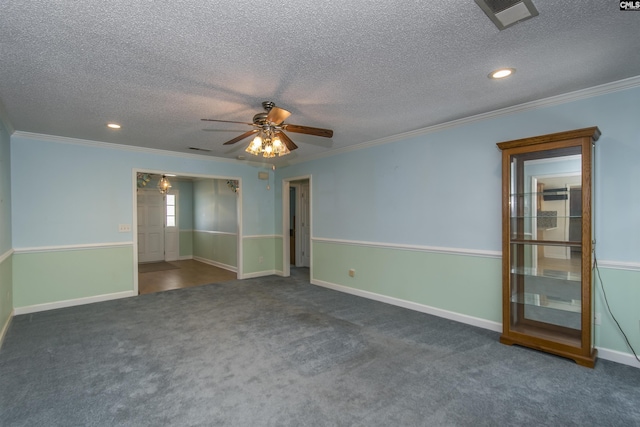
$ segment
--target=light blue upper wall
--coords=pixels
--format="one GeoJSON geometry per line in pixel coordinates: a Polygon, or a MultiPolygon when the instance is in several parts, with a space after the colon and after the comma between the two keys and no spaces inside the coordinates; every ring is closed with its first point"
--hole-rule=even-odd
{"type": "Polygon", "coordinates": [[[6,124],[2,120],[0,115],[0,255],[4,254],[12,248],[11,211],[12,202],[11,195],[11,166],[10,143],[10,136],[7,130],[6,124]]]}
{"type": "MultiPolygon", "coordinates": [[[[595,162],[595,204],[597,251],[599,259],[623,262],[637,262],[640,257],[640,128],[640,87],[556,105],[536,108],[480,120],[411,138],[286,167],[276,170],[276,197],[281,198],[281,179],[312,174],[313,237],[497,251],[501,251],[501,155],[496,146],[497,142],[595,126],[600,128],[602,136],[596,145],[595,162]]],[[[281,233],[281,204],[276,206],[276,230],[281,233]]]]}
{"type": "Polygon", "coordinates": [[[203,175],[238,178],[242,180],[243,216],[243,233],[248,234],[274,234],[273,193],[265,189],[258,179],[258,171],[272,171],[257,165],[221,161],[208,157],[183,156],[147,151],[136,151],[105,144],[60,142],[54,137],[14,134],[11,138],[11,156],[13,239],[13,248],[27,248],[48,246],[88,244],[133,241],[132,233],[118,233],[118,224],[133,224],[133,170],[153,170],[186,175],[203,175]]]}
{"type": "Polygon", "coordinates": [[[194,182],[194,229],[202,231],[211,231],[231,233],[237,233],[237,200],[238,194],[232,191],[227,185],[226,180],[216,179],[211,180],[198,180],[194,182]]]}

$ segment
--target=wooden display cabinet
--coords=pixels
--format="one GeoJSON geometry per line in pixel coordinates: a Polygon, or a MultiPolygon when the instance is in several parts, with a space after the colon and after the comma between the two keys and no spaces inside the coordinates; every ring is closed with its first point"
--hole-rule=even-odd
{"type": "Polygon", "coordinates": [[[593,343],[593,263],[592,166],[594,146],[600,135],[598,127],[583,129],[497,143],[502,152],[503,292],[503,332],[499,340],[507,345],[517,344],[569,358],[584,366],[594,367],[597,353],[593,343]]]}

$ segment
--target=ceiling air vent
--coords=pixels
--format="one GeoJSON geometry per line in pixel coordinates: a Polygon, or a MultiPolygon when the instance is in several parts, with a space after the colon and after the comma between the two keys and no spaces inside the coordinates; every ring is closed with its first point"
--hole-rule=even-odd
{"type": "Polygon", "coordinates": [[[533,17],[539,14],[531,0],[474,0],[478,5],[495,25],[500,31],[522,21],[533,17]]]}

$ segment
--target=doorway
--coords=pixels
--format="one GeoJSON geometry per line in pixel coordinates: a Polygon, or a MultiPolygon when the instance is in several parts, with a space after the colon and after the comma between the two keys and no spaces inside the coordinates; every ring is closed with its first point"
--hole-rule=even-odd
{"type": "Polygon", "coordinates": [[[292,214],[292,219],[289,226],[290,241],[290,245],[293,249],[293,253],[290,256],[290,264],[297,267],[310,267],[310,212],[309,193],[310,187],[308,179],[302,180],[294,181],[290,183],[290,193],[293,203],[290,202],[290,214],[292,214]]]}
{"type": "Polygon", "coordinates": [[[311,244],[312,234],[312,189],[311,176],[283,179],[283,224],[283,274],[286,278],[290,275],[291,267],[305,267],[312,268],[312,248],[311,244]]]}
{"type": "Polygon", "coordinates": [[[242,181],[238,178],[195,175],[170,176],[172,187],[165,196],[159,192],[153,180],[169,173],[162,172],[133,170],[134,204],[132,231],[134,246],[134,291],[141,294],[152,289],[163,290],[207,284],[242,277],[242,216],[240,190],[242,181]],[[152,176],[141,185],[139,175],[152,176]]]}

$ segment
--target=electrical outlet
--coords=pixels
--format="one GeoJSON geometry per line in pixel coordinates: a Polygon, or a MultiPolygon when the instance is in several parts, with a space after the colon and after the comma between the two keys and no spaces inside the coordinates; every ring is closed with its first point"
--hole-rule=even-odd
{"type": "Polygon", "coordinates": [[[594,316],[594,324],[597,325],[601,325],[601,313],[596,312],[594,316]]]}
{"type": "Polygon", "coordinates": [[[261,256],[259,258],[259,263],[262,264],[264,260],[264,258],[265,257],[261,256]]]}
{"type": "Polygon", "coordinates": [[[355,277],[355,269],[350,269],[348,273],[350,277],[355,277]]]}
{"type": "Polygon", "coordinates": [[[119,224],[118,231],[122,233],[129,232],[131,232],[131,225],[129,224],[119,224]]]}

